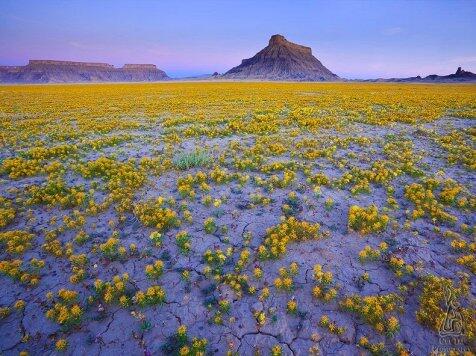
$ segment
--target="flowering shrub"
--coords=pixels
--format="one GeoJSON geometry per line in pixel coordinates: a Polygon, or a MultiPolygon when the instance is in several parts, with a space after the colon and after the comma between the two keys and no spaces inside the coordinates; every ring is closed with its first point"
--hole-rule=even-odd
{"type": "Polygon", "coordinates": [[[208,343],[207,339],[203,338],[201,339],[193,337],[191,341],[187,333],[187,329],[186,325],[182,324],[178,328],[175,334],[168,338],[168,342],[162,347],[162,351],[166,353],[175,354],[182,356],[197,356],[206,354],[206,348],[208,343]]]}
{"type": "Polygon", "coordinates": [[[385,242],[381,242],[383,243],[380,243],[378,248],[372,248],[371,246],[367,245],[359,252],[359,259],[361,262],[374,261],[379,260],[381,256],[381,254],[387,250],[388,246],[385,242]]]}
{"type": "Polygon", "coordinates": [[[258,247],[258,255],[260,259],[268,259],[281,257],[286,252],[286,248],[289,243],[293,241],[303,241],[311,239],[319,239],[318,233],[321,226],[318,223],[312,224],[305,221],[300,221],[293,217],[289,217],[287,218],[283,218],[280,224],[268,229],[265,238],[264,243],[258,247]]]}
{"type": "Polygon", "coordinates": [[[139,291],[134,295],[133,299],[135,303],[142,307],[154,305],[161,304],[165,302],[166,295],[164,290],[161,286],[155,285],[148,288],[145,292],[139,291]]]}
{"type": "Polygon", "coordinates": [[[8,174],[9,178],[13,179],[17,179],[25,177],[34,176],[41,172],[41,161],[37,160],[29,160],[21,158],[7,158],[2,162],[1,169],[4,173],[8,174]]]}
{"type": "Polygon", "coordinates": [[[82,205],[86,200],[87,196],[83,188],[79,186],[69,187],[67,186],[65,181],[56,177],[55,179],[47,181],[44,186],[33,185],[28,188],[28,193],[30,197],[28,201],[29,204],[43,204],[51,206],[58,205],[65,207],[74,207],[82,205]]]}
{"type": "Polygon", "coordinates": [[[286,309],[287,313],[292,314],[294,314],[293,315],[297,313],[297,309],[298,307],[297,303],[295,299],[292,299],[288,301],[286,305],[286,309]]]}
{"type": "Polygon", "coordinates": [[[279,277],[277,277],[274,281],[274,286],[279,290],[290,291],[292,290],[294,286],[293,281],[293,276],[295,276],[298,272],[298,266],[296,262],[292,262],[288,270],[282,266],[279,270],[279,277]]]}
{"type": "Polygon", "coordinates": [[[190,237],[187,231],[182,231],[176,234],[176,241],[179,248],[182,253],[187,254],[190,252],[191,246],[190,237]]]}
{"type": "Polygon", "coordinates": [[[126,272],[121,276],[117,275],[112,278],[112,281],[105,282],[100,279],[96,279],[94,283],[94,289],[96,294],[96,298],[103,300],[107,304],[119,303],[124,306],[127,306],[129,303],[129,298],[126,292],[126,285],[129,280],[129,276],[126,272]]]}
{"type": "Polygon", "coordinates": [[[366,336],[361,336],[358,342],[359,346],[364,348],[368,350],[371,354],[375,355],[379,355],[384,351],[385,345],[383,342],[377,343],[371,343],[366,336]]]}
{"type": "Polygon", "coordinates": [[[207,234],[211,234],[215,232],[217,228],[216,222],[215,221],[213,217],[208,217],[204,222],[204,229],[207,234]]]}
{"type": "Polygon", "coordinates": [[[104,257],[108,259],[113,260],[120,258],[123,258],[126,254],[126,250],[124,246],[120,245],[119,240],[119,239],[115,237],[111,237],[104,243],[99,245],[100,252],[101,252],[104,257]]]}
{"type": "Polygon", "coordinates": [[[329,317],[327,315],[323,315],[319,321],[319,325],[325,328],[330,332],[334,334],[339,335],[343,334],[346,331],[345,327],[339,327],[335,322],[331,321],[329,317]]]}
{"type": "Polygon", "coordinates": [[[410,265],[406,263],[403,259],[396,256],[390,256],[389,260],[388,262],[390,267],[398,277],[401,277],[407,274],[411,275],[412,273],[413,275],[414,270],[413,266],[410,265]]]}
{"type": "Polygon", "coordinates": [[[2,228],[8,225],[15,217],[16,213],[14,209],[11,201],[1,196],[0,197],[0,228],[2,228]]]}
{"type": "Polygon", "coordinates": [[[0,244],[6,245],[6,252],[13,254],[21,254],[32,247],[31,242],[36,235],[20,230],[14,230],[10,231],[0,232],[0,244]]]}
{"type": "Polygon", "coordinates": [[[379,232],[384,231],[389,221],[389,217],[385,214],[379,215],[378,208],[374,205],[367,207],[360,207],[356,205],[352,205],[349,210],[349,219],[348,223],[349,229],[359,232],[364,235],[370,233],[375,232],[379,232]]]}
{"type": "Polygon", "coordinates": [[[399,323],[396,317],[390,314],[397,311],[401,302],[401,298],[395,294],[385,294],[387,295],[369,296],[362,297],[358,295],[354,295],[343,299],[340,304],[343,309],[357,314],[365,320],[369,324],[374,327],[377,332],[381,333],[385,332],[389,334],[394,334],[399,328],[399,323]]]}
{"type": "Polygon", "coordinates": [[[62,289],[57,292],[57,300],[54,304],[53,307],[46,312],[46,317],[56,322],[66,329],[68,329],[72,327],[80,324],[83,312],[80,306],[77,301],[78,297],[78,293],[75,291],[64,289],[62,289]]]}
{"type": "Polygon", "coordinates": [[[40,276],[39,272],[44,266],[44,261],[40,261],[33,259],[30,262],[30,266],[25,265],[22,260],[15,259],[10,261],[8,260],[0,260],[0,275],[6,275],[14,280],[18,280],[20,283],[32,286],[33,287],[37,286],[40,280],[40,276]]]}
{"type": "Polygon", "coordinates": [[[454,216],[446,212],[442,204],[438,202],[433,192],[436,186],[427,181],[424,185],[417,183],[413,183],[405,187],[405,197],[416,205],[412,213],[412,218],[416,219],[428,216],[441,222],[456,222],[457,218],[454,216]]]}
{"type": "Polygon", "coordinates": [[[134,208],[134,213],[144,225],[156,228],[160,232],[166,231],[171,228],[180,226],[180,222],[176,212],[166,207],[165,206],[165,200],[161,197],[141,204],[137,204],[134,208]]]}
{"type": "Polygon", "coordinates": [[[312,295],[316,298],[320,299],[327,302],[335,298],[337,294],[337,289],[330,286],[333,280],[333,276],[332,272],[328,271],[324,272],[321,265],[316,264],[313,269],[313,276],[316,283],[312,290],[312,295]]]}
{"type": "Polygon", "coordinates": [[[148,278],[153,279],[158,279],[162,275],[164,263],[160,260],[156,260],[153,264],[146,265],[145,270],[145,272],[148,278]]]}

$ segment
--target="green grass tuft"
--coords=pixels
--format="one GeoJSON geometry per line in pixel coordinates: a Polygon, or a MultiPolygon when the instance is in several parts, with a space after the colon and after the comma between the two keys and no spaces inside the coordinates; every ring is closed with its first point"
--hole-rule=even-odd
{"type": "Polygon", "coordinates": [[[184,152],[177,154],[173,161],[175,167],[181,170],[186,170],[195,167],[201,167],[210,165],[212,161],[211,157],[206,151],[198,149],[193,150],[195,151],[189,152],[184,152]]]}

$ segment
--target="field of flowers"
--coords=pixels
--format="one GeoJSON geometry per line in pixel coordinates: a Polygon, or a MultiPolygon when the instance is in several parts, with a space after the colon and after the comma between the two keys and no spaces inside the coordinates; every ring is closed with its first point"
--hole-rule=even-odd
{"type": "Polygon", "coordinates": [[[476,85],[439,85],[332,83],[176,83],[154,84],[115,84],[0,86],[0,355],[86,354],[177,355],[247,355],[392,354],[403,355],[470,350],[476,341],[476,124],[476,85]]]}

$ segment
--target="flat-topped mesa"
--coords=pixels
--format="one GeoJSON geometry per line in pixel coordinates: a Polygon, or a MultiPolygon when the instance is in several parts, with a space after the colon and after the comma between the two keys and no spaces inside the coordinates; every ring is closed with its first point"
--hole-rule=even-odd
{"type": "Polygon", "coordinates": [[[65,61],[53,60],[29,60],[28,66],[32,67],[51,66],[56,66],[61,67],[65,66],[72,67],[92,67],[109,69],[113,69],[114,66],[106,63],[86,62],[65,61]]]}
{"type": "Polygon", "coordinates": [[[127,70],[157,70],[157,66],[153,64],[125,64],[122,68],[122,69],[127,70]]]}
{"type": "Polygon", "coordinates": [[[166,73],[157,68],[154,64],[126,64],[122,67],[118,68],[106,63],[64,61],[52,60],[30,60],[27,66],[7,67],[0,67],[0,82],[9,83],[56,83],[79,82],[147,82],[168,80],[166,73]]]}

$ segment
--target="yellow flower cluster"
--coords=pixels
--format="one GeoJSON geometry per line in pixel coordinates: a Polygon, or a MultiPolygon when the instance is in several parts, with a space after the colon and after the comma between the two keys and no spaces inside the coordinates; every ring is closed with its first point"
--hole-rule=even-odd
{"type": "Polygon", "coordinates": [[[265,239],[263,244],[258,247],[258,255],[260,259],[265,259],[278,258],[285,254],[287,246],[290,242],[297,241],[303,241],[311,239],[318,239],[319,237],[318,233],[320,228],[318,223],[313,224],[305,221],[300,221],[293,217],[286,218],[282,218],[281,223],[267,230],[265,239]]]}
{"type": "Polygon", "coordinates": [[[269,198],[258,193],[256,194],[251,194],[250,197],[251,203],[255,206],[259,205],[266,206],[270,204],[272,200],[269,198]]]}
{"type": "Polygon", "coordinates": [[[75,291],[64,289],[60,289],[57,293],[58,300],[54,303],[53,307],[46,312],[46,316],[47,318],[56,322],[67,329],[80,324],[83,313],[83,311],[77,301],[78,297],[78,293],[75,291]]]}
{"type": "Polygon", "coordinates": [[[113,260],[120,258],[123,258],[126,254],[126,248],[119,243],[119,239],[115,237],[110,237],[106,242],[99,245],[100,253],[101,251],[102,255],[108,259],[113,260]]]}
{"type": "Polygon", "coordinates": [[[399,326],[398,319],[388,314],[398,311],[401,299],[397,294],[385,294],[387,295],[365,296],[354,295],[343,299],[340,303],[342,309],[358,314],[369,324],[374,327],[377,332],[381,333],[385,332],[389,334],[393,334],[398,330],[399,326]]]}
{"type": "Polygon", "coordinates": [[[266,313],[263,311],[258,311],[258,310],[253,313],[255,314],[253,314],[256,320],[257,325],[260,326],[264,326],[266,323],[266,313]]]}
{"type": "Polygon", "coordinates": [[[453,165],[460,164],[467,168],[471,170],[476,170],[476,162],[474,150],[474,137],[470,135],[466,134],[461,130],[454,130],[446,135],[437,138],[436,141],[442,148],[448,152],[448,162],[453,165]]]}
{"type": "Polygon", "coordinates": [[[277,175],[272,175],[266,179],[258,176],[254,176],[256,185],[264,187],[267,191],[271,192],[278,188],[280,189],[288,187],[292,183],[294,182],[297,176],[295,172],[287,169],[283,173],[283,177],[281,178],[277,175]]]}
{"type": "Polygon", "coordinates": [[[153,279],[159,279],[163,272],[164,265],[163,261],[159,260],[157,260],[152,264],[146,265],[145,270],[145,272],[148,278],[153,279]]]}
{"type": "Polygon", "coordinates": [[[279,268],[279,277],[277,277],[274,281],[274,285],[278,290],[291,291],[294,287],[293,276],[297,275],[298,271],[298,265],[295,261],[290,264],[289,270],[284,267],[279,268]]]}
{"type": "Polygon", "coordinates": [[[161,286],[155,285],[148,288],[145,292],[139,291],[134,295],[133,299],[135,303],[142,307],[147,306],[161,304],[165,302],[166,295],[164,290],[161,286]]]}
{"type": "Polygon", "coordinates": [[[312,295],[316,298],[320,299],[327,302],[333,299],[337,296],[337,289],[330,286],[333,280],[333,276],[332,272],[328,271],[323,271],[321,264],[316,264],[313,268],[313,276],[316,283],[312,290],[312,295]]]}
{"type": "Polygon", "coordinates": [[[125,294],[126,290],[126,285],[129,280],[129,276],[126,272],[121,276],[117,275],[113,277],[112,281],[105,282],[100,279],[96,279],[94,283],[94,288],[96,293],[96,297],[99,298],[108,304],[119,303],[123,306],[127,306],[129,303],[129,297],[125,294]]]}
{"type": "Polygon", "coordinates": [[[72,145],[64,144],[65,145],[60,145],[52,147],[44,147],[40,146],[34,147],[28,150],[25,154],[28,158],[38,160],[43,160],[48,159],[54,157],[59,157],[64,158],[69,155],[78,151],[78,147],[76,145],[72,145]]]}
{"type": "Polygon", "coordinates": [[[16,213],[10,200],[1,196],[0,197],[0,228],[2,228],[6,226],[11,222],[12,222],[15,217],[16,213]]]}
{"type": "Polygon", "coordinates": [[[207,234],[211,234],[215,232],[217,228],[216,222],[215,221],[213,217],[208,217],[204,222],[204,229],[207,234]]]}
{"type": "Polygon", "coordinates": [[[65,181],[60,178],[55,178],[52,180],[48,180],[45,185],[41,186],[35,185],[30,186],[27,191],[30,197],[27,203],[32,205],[37,204],[44,204],[49,206],[60,205],[64,207],[74,207],[82,205],[87,200],[87,196],[82,187],[78,186],[72,187],[68,187],[65,181]]]}
{"type": "Polygon", "coordinates": [[[58,257],[62,256],[65,252],[65,249],[58,238],[58,234],[57,231],[53,230],[48,232],[45,235],[45,242],[42,246],[43,250],[53,255],[54,256],[58,257]]]}
{"type": "Polygon", "coordinates": [[[470,269],[472,273],[476,275],[476,257],[473,252],[473,254],[468,255],[464,255],[458,258],[456,261],[459,264],[465,266],[470,269]]]}
{"type": "Polygon", "coordinates": [[[309,184],[312,184],[318,186],[326,186],[330,185],[330,179],[323,173],[318,173],[308,177],[306,180],[309,184]]]}
{"type": "Polygon", "coordinates": [[[386,251],[388,247],[387,243],[383,242],[381,242],[378,248],[372,248],[371,246],[367,245],[359,252],[359,259],[361,262],[374,261],[379,260],[381,256],[382,253],[386,251]]]}
{"type": "Polygon", "coordinates": [[[337,186],[343,188],[349,184],[352,184],[351,191],[352,195],[357,195],[361,193],[370,193],[370,183],[379,184],[385,184],[387,183],[400,174],[400,171],[391,169],[386,161],[375,161],[369,170],[354,167],[348,172],[344,173],[342,177],[337,182],[337,186]]]}
{"type": "Polygon", "coordinates": [[[280,345],[278,344],[277,344],[273,346],[271,350],[271,356],[282,356],[282,349],[280,345]]]}
{"type": "Polygon", "coordinates": [[[368,207],[360,207],[356,205],[352,205],[349,210],[348,226],[350,230],[356,231],[362,234],[376,233],[384,231],[388,223],[389,219],[388,215],[383,214],[379,215],[378,209],[375,205],[371,205],[368,207]]]}
{"type": "Polygon", "coordinates": [[[225,253],[220,249],[216,249],[212,251],[212,250],[209,249],[204,252],[203,258],[206,263],[211,266],[221,266],[225,263],[226,259],[230,256],[232,251],[228,249],[225,253]]]}
{"type": "Polygon", "coordinates": [[[463,186],[457,184],[454,180],[450,179],[449,179],[444,182],[439,198],[442,203],[448,205],[455,205],[458,196],[463,190],[463,186]]]}
{"type": "Polygon", "coordinates": [[[156,228],[160,232],[166,231],[171,228],[180,226],[180,221],[178,217],[176,212],[165,206],[165,201],[161,196],[159,198],[141,203],[135,205],[134,209],[134,213],[138,218],[144,225],[156,228]]]}
{"type": "Polygon", "coordinates": [[[32,259],[30,263],[30,268],[24,266],[22,267],[23,261],[16,259],[11,261],[5,260],[0,261],[0,273],[9,277],[15,280],[19,280],[21,283],[30,285],[31,286],[37,286],[40,280],[39,271],[44,265],[43,261],[39,262],[35,262],[36,260],[32,259]]]}
{"type": "Polygon", "coordinates": [[[11,313],[11,309],[8,307],[0,307],[0,320],[4,319],[10,315],[11,313]]]}
{"type": "Polygon", "coordinates": [[[413,266],[410,265],[406,263],[405,262],[402,258],[395,256],[390,256],[389,260],[388,262],[391,269],[393,270],[397,277],[401,277],[408,274],[409,275],[413,274],[414,270],[413,266]]]}
{"type": "Polygon", "coordinates": [[[69,258],[70,261],[72,266],[72,274],[70,277],[70,281],[72,284],[76,284],[84,280],[86,276],[86,272],[84,268],[85,268],[88,262],[88,257],[84,254],[81,254],[77,255],[71,255],[69,258]]]}
{"type": "Polygon", "coordinates": [[[147,177],[145,171],[140,168],[136,168],[136,164],[134,160],[130,160],[124,163],[102,156],[97,159],[78,166],[75,169],[85,178],[90,179],[96,177],[102,177],[107,183],[107,188],[110,192],[107,201],[108,203],[117,202],[116,210],[121,213],[132,210],[132,203],[135,190],[142,186],[146,181],[147,177]]]}
{"type": "Polygon", "coordinates": [[[79,211],[78,210],[74,210],[72,216],[65,215],[63,218],[64,225],[69,229],[74,229],[82,227],[85,224],[86,220],[85,216],[79,211]]]}
{"type": "Polygon", "coordinates": [[[249,260],[250,254],[250,250],[246,248],[244,248],[240,253],[239,259],[237,261],[235,266],[235,270],[236,272],[240,272],[245,267],[249,260]]]}
{"type": "Polygon", "coordinates": [[[194,337],[189,345],[188,341],[186,341],[186,345],[181,346],[178,352],[178,356],[204,356],[206,353],[206,349],[208,342],[208,340],[204,338],[201,339],[194,337]]]}
{"type": "Polygon", "coordinates": [[[361,336],[358,342],[358,345],[366,349],[373,355],[379,355],[384,351],[385,345],[383,342],[377,343],[371,343],[366,336],[361,336]]]}
{"type": "Polygon", "coordinates": [[[417,183],[413,183],[405,187],[405,197],[416,205],[412,213],[412,218],[415,219],[421,218],[426,215],[433,219],[443,222],[447,221],[453,223],[457,221],[456,217],[446,212],[442,204],[438,202],[433,192],[434,186],[425,181],[425,185],[417,183]]]}
{"type": "Polygon", "coordinates": [[[298,305],[296,300],[292,298],[292,299],[289,300],[286,305],[286,309],[287,313],[292,314],[296,314],[298,310],[298,305]]]}
{"type": "Polygon", "coordinates": [[[336,322],[330,320],[330,319],[327,315],[323,315],[319,321],[319,325],[325,328],[330,332],[337,335],[341,335],[345,332],[346,328],[341,326],[339,327],[336,322]]]}
{"type": "Polygon", "coordinates": [[[14,230],[12,231],[0,232],[0,244],[6,245],[6,252],[13,254],[23,254],[26,250],[30,249],[32,245],[31,242],[36,235],[20,230],[14,230]]]}
{"type": "Polygon", "coordinates": [[[18,179],[20,178],[34,176],[42,172],[42,166],[41,161],[35,160],[29,160],[21,158],[6,158],[2,163],[0,171],[8,174],[9,178],[14,179],[18,179]]]}
{"type": "Polygon", "coordinates": [[[177,187],[179,192],[182,197],[187,197],[191,199],[195,198],[196,194],[193,187],[199,186],[202,191],[207,191],[211,190],[207,182],[208,177],[206,173],[199,171],[193,177],[190,173],[185,177],[178,178],[177,183],[177,187]]]}
{"type": "MultiPolygon", "coordinates": [[[[226,273],[222,279],[224,284],[228,285],[235,293],[238,298],[242,297],[244,290],[250,294],[255,294],[255,287],[249,285],[248,281],[248,277],[246,274],[242,274],[226,273]]],[[[219,275],[215,276],[219,278],[219,275]]]]}
{"type": "Polygon", "coordinates": [[[59,339],[55,344],[55,346],[56,350],[61,351],[61,352],[66,350],[68,346],[68,343],[66,339],[59,339]]]}
{"type": "Polygon", "coordinates": [[[176,242],[179,248],[182,253],[187,254],[190,252],[191,248],[190,236],[187,231],[180,231],[176,236],[176,242]]]}

